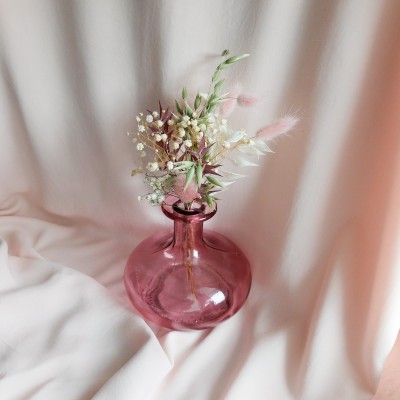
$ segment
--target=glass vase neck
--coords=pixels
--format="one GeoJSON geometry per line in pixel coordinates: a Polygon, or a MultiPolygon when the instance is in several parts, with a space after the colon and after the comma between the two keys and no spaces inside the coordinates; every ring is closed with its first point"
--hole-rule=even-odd
{"type": "Polygon", "coordinates": [[[183,205],[178,201],[171,205],[165,204],[167,203],[162,204],[162,210],[164,214],[174,221],[174,227],[173,246],[182,246],[192,250],[203,243],[203,222],[213,217],[216,213],[216,209],[212,210],[208,208],[202,203],[196,204],[194,208],[190,210],[186,210],[180,207],[183,205]]]}

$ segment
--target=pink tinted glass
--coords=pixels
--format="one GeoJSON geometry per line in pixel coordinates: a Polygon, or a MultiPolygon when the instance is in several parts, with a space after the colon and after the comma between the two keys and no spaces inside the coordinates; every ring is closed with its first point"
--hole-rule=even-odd
{"type": "Polygon", "coordinates": [[[249,262],[239,248],[231,241],[222,235],[211,231],[203,230],[203,222],[210,218],[216,213],[201,205],[197,209],[189,211],[182,210],[177,202],[172,205],[162,204],[162,210],[165,215],[174,221],[174,229],[158,233],[146,239],[137,246],[130,256],[125,271],[125,286],[130,299],[135,307],[146,319],[166,328],[177,330],[204,329],[213,327],[236,313],[246,300],[251,286],[251,274],[249,262]]]}

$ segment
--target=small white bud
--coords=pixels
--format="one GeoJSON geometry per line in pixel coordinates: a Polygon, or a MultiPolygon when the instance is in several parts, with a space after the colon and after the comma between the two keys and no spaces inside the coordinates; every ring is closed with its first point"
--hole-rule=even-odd
{"type": "Polygon", "coordinates": [[[178,148],[179,150],[180,144],[179,143],[175,142],[172,144],[173,149],[177,150],[178,148]]]}
{"type": "Polygon", "coordinates": [[[147,115],[146,120],[146,122],[151,123],[153,122],[153,116],[151,115],[147,115]]]}
{"type": "Polygon", "coordinates": [[[136,149],[139,151],[140,151],[144,149],[144,145],[141,143],[139,143],[136,145],[136,149]]]}
{"type": "Polygon", "coordinates": [[[158,142],[162,140],[162,138],[160,134],[155,134],[155,136],[154,137],[156,142],[158,142]]]}
{"type": "Polygon", "coordinates": [[[153,172],[158,170],[158,163],[154,162],[150,163],[148,163],[147,168],[150,172],[153,172]]]}
{"type": "Polygon", "coordinates": [[[159,115],[160,114],[156,111],[152,111],[154,112],[152,114],[154,118],[157,118],[159,115]]]}
{"type": "Polygon", "coordinates": [[[166,142],[166,141],[168,137],[166,134],[162,134],[161,136],[161,140],[164,142],[166,142]]]}
{"type": "Polygon", "coordinates": [[[162,127],[163,126],[163,122],[160,120],[156,121],[157,128],[158,127],[162,127]]]}
{"type": "Polygon", "coordinates": [[[174,167],[174,163],[172,161],[168,161],[166,165],[168,170],[172,170],[174,167]]]}
{"type": "Polygon", "coordinates": [[[140,132],[144,132],[145,130],[145,129],[144,125],[138,125],[138,131],[140,132]]]}
{"type": "Polygon", "coordinates": [[[175,124],[175,121],[173,119],[169,119],[171,120],[167,120],[169,121],[167,122],[169,126],[171,126],[175,124]]]}
{"type": "Polygon", "coordinates": [[[188,148],[192,147],[192,142],[191,140],[188,140],[184,141],[184,144],[186,148],[188,148]]]}
{"type": "Polygon", "coordinates": [[[181,128],[178,129],[178,133],[180,137],[184,137],[186,133],[185,129],[181,127],[181,128]]]}

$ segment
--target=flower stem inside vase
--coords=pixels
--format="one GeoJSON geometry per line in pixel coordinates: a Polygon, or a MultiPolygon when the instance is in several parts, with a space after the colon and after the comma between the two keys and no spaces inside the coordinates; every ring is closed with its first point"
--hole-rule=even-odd
{"type": "Polygon", "coordinates": [[[174,220],[174,233],[173,246],[182,246],[182,254],[184,257],[183,263],[185,266],[187,273],[187,277],[191,290],[191,294],[194,300],[196,300],[196,288],[193,271],[193,261],[198,258],[198,250],[195,248],[204,244],[203,239],[203,221],[193,218],[197,215],[203,214],[206,207],[202,204],[197,208],[191,208],[192,204],[191,202],[189,210],[186,203],[184,203],[184,208],[180,208],[183,203],[177,202],[173,204],[173,211],[182,217],[174,220]]]}

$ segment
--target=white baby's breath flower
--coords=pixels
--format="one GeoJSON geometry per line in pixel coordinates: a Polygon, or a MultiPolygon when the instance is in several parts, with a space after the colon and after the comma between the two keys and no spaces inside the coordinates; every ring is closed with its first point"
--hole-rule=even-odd
{"type": "Polygon", "coordinates": [[[147,115],[146,118],[146,122],[148,123],[152,123],[153,121],[153,116],[151,115],[147,115]]]}
{"type": "Polygon", "coordinates": [[[139,143],[136,145],[136,149],[139,151],[140,151],[144,149],[144,145],[141,143],[139,143]]]}
{"type": "Polygon", "coordinates": [[[161,135],[159,134],[155,134],[154,138],[156,142],[158,142],[162,140],[161,135]]]}
{"type": "Polygon", "coordinates": [[[151,172],[157,171],[158,169],[158,163],[156,162],[150,162],[152,163],[148,163],[146,168],[151,172]]]}
{"type": "Polygon", "coordinates": [[[190,119],[191,118],[187,115],[184,115],[182,118],[182,119],[184,122],[188,122],[190,119]]]}
{"type": "Polygon", "coordinates": [[[171,120],[167,120],[169,121],[167,122],[169,126],[171,126],[175,124],[175,121],[173,119],[169,119],[171,120]]]}
{"type": "Polygon", "coordinates": [[[160,114],[156,111],[152,111],[154,112],[152,114],[154,118],[157,118],[159,115],[160,114]]]}
{"type": "Polygon", "coordinates": [[[176,142],[172,143],[172,145],[173,149],[177,150],[180,146],[180,144],[176,142]]]}
{"type": "Polygon", "coordinates": [[[184,143],[185,147],[188,148],[192,147],[192,145],[193,145],[191,140],[185,140],[184,143]]]}
{"type": "Polygon", "coordinates": [[[196,134],[195,138],[197,142],[200,142],[203,136],[203,133],[202,132],[198,132],[200,133],[196,134]]]}
{"type": "Polygon", "coordinates": [[[139,116],[136,116],[136,121],[138,122],[142,121],[141,120],[139,116]]]}
{"type": "Polygon", "coordinates": [[[180,137],[184,137],[186,133],[185,129],[181,127],[178,129],[178,133],[180,137]]]}
{"type": "Polygon", "coordinates": [[[206,129],[206,125],[203,123],[199,125],[199,127],[201,131],[205,131],[206,129]]]}
{"type": "Polygon", "coordinates": [[[164,143],[167,139],[169,137],[165,134],[161,134],[161,139],[164,143]]]}
{"type": "Polygon", "coordinates": [[[174,163],[172,161],[168,161],[166,165],[168,170],[172,170],[174,167],[174,163]]]}
{"type": "Polygon", "coordinates": [[[158,127],[162,127],[163,126],[163,122],[160,120],[156,121],[157,128],[158,127]]]}
{"type": "Polygon", "coordinates": [[[191,125],[193,126],[197,126],[198,125],[198,121],[196,119],[192,119],[191,121],[191,125]]]}
{"type": "Polygon", "coordinates": [[[144,132],[145,130],[145,129],[144,125],[138,125],[138,131],[140,132],[144,132]]]}

